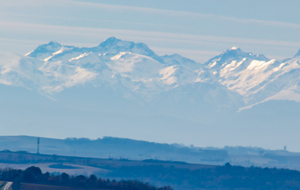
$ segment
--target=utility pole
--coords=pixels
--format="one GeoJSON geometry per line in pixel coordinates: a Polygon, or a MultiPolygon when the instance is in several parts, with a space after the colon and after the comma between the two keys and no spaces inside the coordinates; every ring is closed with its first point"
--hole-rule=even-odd
{"type": "Polygon", "coordinates": [[[37,141],[37,154],[39,154],[39,148],[40,142],[40,138],[38,136],[37,141]]]}

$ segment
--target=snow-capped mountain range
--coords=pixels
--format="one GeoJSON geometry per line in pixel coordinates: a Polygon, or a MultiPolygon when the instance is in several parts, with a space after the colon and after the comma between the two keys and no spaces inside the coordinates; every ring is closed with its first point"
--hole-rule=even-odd
{"type": "Polygon", "coordinates": [[[270,100],[290,100],[300,102],[300,51],[292,58],[281,61],[267,58],[263,55],[258,55],[247,53],[236,47],[230,49],[202,64],[176,54],[161,56],[156,54],[144,44],[125,41],[111,37],[104,41],[98,46],[90,48],[82,48],[67,46],[52,42],[40,46],[23,56],[10,53],[2,53],[0,60],[0,83],[10,86],[15,86],[37,91],[42,95],[51,97],[56,94],[75,86],[83,86],[88,83],[97,88],[108,87],[120,92],[124,98],[138,98],[148,102],[154,100],[158,97],[185,89],[185,92],[200,91],[199,96],[204,96],[202,90],[209,94],[203,101],[212,101],[208,98],[215,96],[226,97],[233,100],[242,99],[239,108],[256,104],[270,100]]]}
{"type": "Polygon", "coordinates": [[[113,136],[167,143],[175,143],[194,144],[198,146],[216,146],[221,147],[225,145],[258,146],[277,149],[286,145],[294,150],[298,150],[300,129],[299,124],[300,101],[300,51],[292,58],[281,61],[269,59],[264,56],[245,52],[238,48],[234,47],[211,59],[205,63],[199,63],[176,54],[172,55],[159,56],[144,44],[125,41],[111,37],[103,42],[98,46],[90,48],[82,48],[67,46],[54,42],[42,45],[25,55],[18,55],[11,53],[0,53],[0,126],[2,135],[31,135],[61,138],[72,137],[81,137],[98,138],[102,136],[113,136]]]}

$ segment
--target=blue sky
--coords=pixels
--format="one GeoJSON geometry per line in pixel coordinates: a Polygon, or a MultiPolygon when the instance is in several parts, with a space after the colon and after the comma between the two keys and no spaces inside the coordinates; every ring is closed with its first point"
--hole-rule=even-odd
{"type": "Polygon", "coordinates": [[[283,1],[273,0],[266,0],[262,2],[257,0],[155,0],[87,0],[53,0],[49,1],[41,0],[10,0],[1,2],[0,11],[0,51],[9,51],[20,54],[25,54],[39,45],[53,41],[68,45],[85,46],[96,46],[108,37],[113,36],[125,40],[145,43],[159,55],[178,53],[202,63],[212,57],[233,46],[239,46],[243,51],[264,54],[270,58],[282,59],[294,56],[300,47],[300,1],[292,0],[283,1]]]}

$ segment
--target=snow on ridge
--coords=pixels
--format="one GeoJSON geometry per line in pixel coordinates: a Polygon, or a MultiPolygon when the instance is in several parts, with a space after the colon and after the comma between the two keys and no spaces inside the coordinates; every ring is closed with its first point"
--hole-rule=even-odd
{"type": "Polygon", "coordinates": [[[78,67],[75,71],[74,75],[71,76],[68,82],[65,83],[65,86],[68,87],[68,88],[73,86],[77,84],[83,84],[88,81],[93,79],[94,78],[99,74],[95,73],[94,73],[90,71],[88,71],[85,69],[78,67]]]}
{"type": "MultiPolygon", "coordinates": [[[[122,56],[128,54],[125,52],[120,52],[120,53],[116,55],[111,58],[112,61],[120,59],[122,56]]],[[[131,53],[130,51],[129,54],[131,53]]]]}
{"type": "Polygon", "coordinates": [[[277,67],[273,68],[273,71],[276,72],[281,70],[287,63],[282,63],[277,67]]]}
{"type": "Polygon", "coordinates": [[[61,49],[55,52],[50,56],[44,59],[44,61],[47,61],[56,55],[62,53],[64,51],[64,47],[61,48],[61,49]]]}
{"type": "Polygon", "coordinates": [[[86,82],[94,79],[98,74],[76,66],[65,65],[60,62],[50,62],[52,63],[48,65],[44,65],[44,67],[40,68],[41,72],[43,72],[45,76],[47,76],[48,80],[45,84],[41,84],[41,86],[42,90],[46,92],[48,94],[52,94],[57,93],[65,89],[65,88],[69,88],[78,84],[82,84],[86,83],[86,82]],[[49,82],[49,79],[53,78],[54,76],[54,81],[50,80],[49,82]],[[62,71],[66,70],[65,73],[62,71]]]}
{"type": "Polygon", "coordinates": [[[172,76],[175,72],[177,69],[177,67],[175,66],[169,66],[169,67],[162,69],[159,71],[159,74],[163,76],[160,78],[165,84],[170,85],[171,85],[177,81],[177,78],[174,76],[172,76]]]}
{"type": "Polygon", "coordinates": [[[24,55],[24,56],[28,56],[29,55],[33,52],[35,51],[33,50],[29,52],[24,55]]]}
{"type": "Polygon", "coordinates": [[[234,60],[230,63],[226,65],[223,69],[221,69],[220,73],[220,77],[226,77],[226,74],[229,72],[233,71],[241,65],[247,58],[243,58],[240,62],[236,63],[238,61],[234,60]]]}
{"type": "Polygon", "coordinates": [[[277,60],[273,59],[267,62],[265,61],[253,60],[247,68],[249,70],[257,69],[255,70],[257,70],[263,67],[265,67],[271,64],[275,63],[275,61],[277,60]]]}
{"type": "Polygon", "coordinates": [[[90,53],[84,53],[76,57],[69,59],[69,63],[70,62],[74,60],[77,60],[84,57],[88,56],[90,53]]]}
{"type": "Polygon", "coordinates": [[[121,53],[111,58],[111,61],[113,62],[108,62],[107,65],[108,67],[117,73],[122,73],[129,72],[133,71],[135,64],[138,61],[139,57],[133,54],[131,58],[127,60],[123,59],[120,59],[120,57],[126,54],[125,52],[123,53],[121,53]]]}
{"type": "MultiPolygon", "coordinates": [[[[272,65],[275,61],[276,60],[272,60],[268,62],[255,60],[252,60],[249,65],[246,69],[236,73],[235,72],[231,73],[230,71],[234,71],[229,69],[225,70],[221,70],[221,72],[220,76],[225,78],[222,83],[226,86],[231,90],[235,90],[236,91],[240,94],[244,96],[246,96],[252,91],[250,90],[254,88],[263,82],[267,80],[269,76],[273,73],[272,70],[268,72],[264,72],[271,63],[272,65]],[[233,81],[232,78],[236,78],[233,81]]],[[[233,61],[230,65],[239,65],[242,63],[241,62],[237,64],[233,61]]],[[[247,59],[243,59],[244,62],[247,59]]]]}
{"type": "Polygon", "coordinates": [[[214,62],[208,65],[209,70],[210,69],[214,67],[215,65],[216,67],[217,62],[215,60],[214,62]]]}
{"type": "Polygon", "coordinates": [[[20,86],[29,89],[33,89],[45,95],[48,94],[53,94],[61,91],[77,84],[82,84],[86,82],[94,79],[98,74],[76,66],[67,65],[61,61],[54,62],[50,62],[46,61],[45,63],[41,60],[37,58],[17,56],[13,54],[8,57],[8,58],[4,55],[0,56],[0,83],[7,85],[14,86],[20,86]]]}

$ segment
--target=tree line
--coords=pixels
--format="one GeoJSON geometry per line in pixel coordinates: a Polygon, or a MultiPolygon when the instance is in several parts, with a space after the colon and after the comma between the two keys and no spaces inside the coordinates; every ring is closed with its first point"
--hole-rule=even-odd
{"type": "Polygon", "coordinates": [[[0,180],[5,181],[13,181],[13,190],[19,190],[22,183],[27,183],[38,184],[59,186],[74,187],[79,187],[83,189],[105,189],[110,190],[108,189],[119,190],[172,190],[171,186],[157,187],[153,186],[147,183],[142,182],[138,180],[122,180],[118,181],[114,180],[98,178],[94,175],[90,175],[89,177],[83,175],[71,176],[66,173],[59,174],[50,174],[49,172],[43,173],[39,167],[32,166],[24,170],[16,169],[0,169],[0,180]]]}
{"type": "Polygon", "coordinates": [[[169,184],[175,188],[180,186],[180,189],[220,189],[224,190],[241,189],[269,190],[280,189],[290,189],[300,190],[300,171],[284,169],[272,168],[251,167],[231,166],[229,162],[223,166],[215,166],[205,167],[198,169],[190,169],[177,167],[173,165],[166,167],[162,165],[150,166],[152,165],[134,166],[124,166],[116,169],[106,175],[106,177],[112,177],[125,178],[130,177],[136,179],[144,179],[146,178],[157,183],[169,184]]]}

